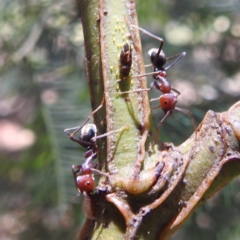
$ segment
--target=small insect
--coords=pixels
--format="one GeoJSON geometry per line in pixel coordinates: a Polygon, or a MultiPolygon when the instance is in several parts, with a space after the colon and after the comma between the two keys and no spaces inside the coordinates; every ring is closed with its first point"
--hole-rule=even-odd
{"type": "Polygon", "coordinates": [[[98,108],[95,109],[87,118],[83,123],[82,125],[76,127],[64,129],[64,133],[68,135],[70,139],[71,140],[78,143],[79,144],[83,147],[87,149],[92,149],[95,151],[97,151],[96,140],[95,142],[97,135],[97,129],[95,124],[88,124],[88,122],[93,115],[103,106],[104,98],[103,99],[101,103],[98,108]],[[75,136],[77,132],[79,132],[80,130],[80,133],[79,138],[76,138],[75,136]],[[71,133],[69,132],[73,130],[73,132],[71,133]]]}
{"type": "Polygon", "coordinates": [[[114,133],[122,131],[128,128],[127,126],[123,127],[120,129],[111,131],[107,133],[101,135],[97,135],[97,129],[95,124],[89,124],[88,122],[93,115],[102,107],[104,102],[104,97],[99,107],[94,110],[80,126],[66,129],[64,131],[69,137],[72,141],[76,142],[86,149],[85,156],[85,162],[81,165],[73,165],[72,170],[76,186],[80,194],[84,192],[89,193],[93,192],[94,188],[94,178],[92,172],[108,177],[109,175],[96,169],[99,164],[92,162],[97,158],[98,150],[96,142],[96,139],[104,137],[114,133]],[[79,138],[75,137],[76,133],[80,131],[79,138]],[[72,134],[69,132],[73,130],[72,134]]]}
{"type": "MultiPolygon", "coordinates": [[[[134,25],[130,26],[138,29],[144,33],[157,40],[161,42],[159,48],[153,48],[149,50],[148,54],[150,58],[152,64],[151,64],[153,68],[153,72],[132,76],[132,78],[140,78],[146,76],[151,76],[156,80],[154,81],[159,81],[160,77],[167,79],[167,70],[168,70],[179,62],[181,58],[185,56],[187,54],[184,52],[170,57],[166,57],[166,56],[162,49],[163,47],[164,41],[162,38],[158,37],[143,29],[134,25]],[[175,59],[171,64],[166,67],[163,66],[168,62],[168,61],[174,59],[175,59]]],[[[150,85],[150,88],[146,89],[142,89],[143,92],[144,91],[149,91],[154,87],[158,88],[157,87],[157,85],[161,85],[161,81],[160,79],[160,83],[155,83],[150,85]]],[[[120,93],[118,94],[122,94],[136,92],[140,92],[142,90],[141,89],[138,90],[128,91],[120,93]]]]}
{"type": "Polygon", "coordinates": [[[98,163],[93,163],[93,162],[97,157],[97,153],[93,152],[92,148],[91,150],[88,150],[85,154],[85,162],[81,165],[72,165],[72,171],[74,178],[76,187],[79,193],[84,193],[91,194],[94,190],[94,178],[93,173],[96,173],[108,177],[108,174],[96,169],[96,168],[98,165],[98,163]]]}
{"type": "Polygon", "coordinates": [[[97,129],[95,124],[89,124],[85,122],[80,127],[76,127],[65,129],[64,132],[65,133],[69,136],[70,140],[71,140],[78,143],[79,144],[83,147],[87,149],[97,149],[96,142],[93,138],[97,136],[97,129]],[[75,135],[78,131],[80,131],[79,138],[76,138],[75,135]],[[68,132],[71,130],[76,130],[72,133],[68,132]]]}
{"type": "Polygon", "coordinates": [[[168,70],[180,61],[180,59],[186,55],[185,51],[172,57],[166,57],[162,49],[164,41],[163,39],[158,37],[139,27],[132,25],[131,26],[138,29],[144,33],[160,41],[160,45],[158,49],[156,48],[151,49],[148,53],[153,67],[153,72],[134,76],[131,78],[140,78],[144,76],[151,76],[155,79],[150,85],[150,87],[145,89],[139,89],[118,93],[121,94],[133,93],[136,92],[149,91],[154,88],[163,93],[160,97],[155,99],[151,99],[150,102],[157,100],[159,100],[159,106],[151,108],[153,109],[160,108],[164,111],[165,115],[159,123],[159,130],[160,127],[167,117],[171,115],[174,110],[181,111],[189,116],[193,125],[194,129],[196,129],[194,120],[192,116],[190,111],[177,107],[176,108],[177,99],[180,94],[180,92],[173,88],[169,82],[167,78],[167,70],[168,70]],[[173,59],[175,59],[171,64],[166,67],[164,67],[167,62],[173,59]]]}
{"type": "Polygon", "coordinates": [[[120,56],[119,63],[120,73],[122,77],[127,77],[129,74],[131,69],[132,61],[132,51],[131,46],[127,43],[125,43],[121,51],[120,56]]]}
{"type": "Polygon", "coordinates": [[[85,192],[88,194],[93,192],[94,190],[94,178],[92,174],[92,169],[98,164],[93,164],[94,159],[97,157],[97,154],[92,151],[93,150],[88,150],[85,154],[86,158],[85,162],[81,165],[72,165],[72,171],[74,178],[76,187],[79,193],[81,193],[85,192]]]}
{"type": "Polygon", "coordinates": [[[104,98],[103,99],[99,107],[93,111],[83,123],[83,124],[77,127],[69,128],[65,129],[64,132],[65,133],[69,136],[70,140],[76,142],[86,149],[85,156],[85,162],[81,165],[72,165],[72,171],[74,178],[75,184],[77,188],[79,193],[81,193],[85,192],[88,194],[93,192],[94,188],[94,178],[92,174],[93,169],[97,167],[98,164],[92,162],[97,158],[97,154],[98,152],[96,143],[97,133],[97,129],[95,124],[88,123],[88,122],[93,115],[103,106],[104,98]],[[79,132],[80,131],[79,138],[75,137],[76,133],[79,132]],[[73,130],[75,130],[71,133],[69,132],[73,130]]]}
{"type": "Polygon", "coordinates": [[[108,177],[108,174],[102,172],[96,169],[94,168],[96,168],[98,164],[93,162],[96,158],[98,153],[94,153],[92,149],[88,150],[85,154],[85,162],[81,165],[72,165],[72,172],[74,177],[75,185],[79,193],[83,195],[83,199],[82,210],[88,219],[95,219],[94,208],[93,194],[95,187],[94,177],[93,173],[97,173],[104,176],[108,177]]]}
{"type": "Polygon", "coordinates": [[[163,48],[164,40],[161,38],[154,35],[142,28],[133,25],[130,26],[138,29],[149,36],[161,42],[159,48],[153,48],[148,51],[148,54],[153,67],[153,72],[145,74],[137,75],[139,76],[135,76],[132,78],[138,78],[142,76],[147,76],[151,75],[154,79],[158,74],[162,75],[165,75],[166,78],[166,71],[178,63],[181,59],[183,57],[186,55],[186,52],[183,52],[176,55],[170,57],[166,57],[166,56],[162,49],[163,48]],[[172,60],[175,59],[171,64],[166,67],[163,66],[170,60],[172,60]]]}

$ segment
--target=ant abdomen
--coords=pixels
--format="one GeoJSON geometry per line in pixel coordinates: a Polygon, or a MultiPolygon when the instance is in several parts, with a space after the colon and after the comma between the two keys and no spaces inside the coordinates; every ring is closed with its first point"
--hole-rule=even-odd
{"type": "Polygon", "coordinates": [[[174,110],[177,102],[177,98],[171,93],[167,93],[163,95],[161,95],[160,100],[160,106],[164,112],[165,114],[169,111],[170,111],[174,110]]]}
{"type": "Polygon", "coordinates": [[[78,190],[82,193],[84,192],[88,193],[92,193],[94,190],[94,185],[95,185],[93,176],[91,175],[93,174],[86,174],[84,175],[78,175],[76,178],[76,183],[78,190]]]}

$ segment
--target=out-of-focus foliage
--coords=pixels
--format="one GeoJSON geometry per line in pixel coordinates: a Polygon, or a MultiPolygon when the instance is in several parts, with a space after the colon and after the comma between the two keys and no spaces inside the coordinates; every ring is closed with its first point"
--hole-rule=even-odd
{"type": "MultiPolygon", "coordinates": [[[[79,204],[72,204],[81,201],[76,196],[76,191],[71,173],[71,165],[83,161],[81,147],[69,140],[63,133],[63,129],[81,124],[91,111],[84,67],[85,67],[82,29],[75,1],[57,2],[46,0],[39,1],[33,0],[24,1],[20,0],[11,1],[3,0],[0,4],[0,135],[0,177],[0,203],[0,235],[2,239],[73,239],[79,227],[81,209],[79,204]]],[[[239,1],[230,1],[175,1],[138,0],[137,4],[140,26],[165,39],[164,50],[168,57],[183,51],[187,52],[186,57],[168,71],[168,78],[174,87],[181,92],[178,105],[191,110],[198,124],[207,110],[221,111],[225,110],[240,97],[240,52],[239,1]]],[[[239,181],[235,181],[203,206],[172,239],[219,240],[228,239],[232,240],[239,239],[240,233],[239,224],[239,181]]],[[[162,126],[160,139],[179,144],[193,132],[190,120],[181,113],[174,113],[162,126]]],[[[158,47],[159,43],[142,33],[145,63],[149,63],[147,53],[150,48],[158,47]]],[[[154,113],[156,125],[164,115],[158,108],[154,113]]],[[[152,90],[151,98],[158,97],[159,92],[152,90]]]]}
{"type": "MultiPolygon", "coordinates": [[[[72,177],[71,168],[72,163],[80,163],[83,159],[80,148],[68,140],[68,137],[63,134],[63,129],[80,124],[90,112],[90,103],[86,102],[88,98],[87,85],[84,70],[84,54],[82,29],[76,10],[75,2],[29,1],[1,1],[0,24],[1,28],[0,35],[0,79],[1,83],[0,92],[0,119],[1,131],[0,136],[1,160],[1,210],[0,225],[1,239],[73,239],[76,233],[74,229],[75,219],[79,221],[81,209],[72,177]]],[[[75,225],[77,230],[80,225],[75,225]]]]}

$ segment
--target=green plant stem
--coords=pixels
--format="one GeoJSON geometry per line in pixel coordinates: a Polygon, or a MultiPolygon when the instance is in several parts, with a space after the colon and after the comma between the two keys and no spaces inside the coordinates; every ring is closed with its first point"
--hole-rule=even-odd
{"type": "Polygon", "coordinates": [[[192,136],[184,143],[178,147],[165,143],[159,144],[155,143],[157,133],[152,123],[147,92],[130,93],[121,95],[120,92],[146,88],[145,78],[131,79],[131,77],[144,72],[139,34],[136,28],[131,28],[131,24],[137,26],[137,18],[134,1],[128,0],[124,1],[102,0],[98,1],[80,0],[81,16],[83,25],[86,51],[86,61],[92,106],[96,110],[104,95],[105,101],[104,107],[94,115],[94,120],[100,133],[119,131],[99,140],[98,149],[99,162],[102,170],[108,172],[109,178],[101,177],[97,191],[92,197],[91,204],[96,220],[87,219],[78,239],[132,239],[136,237],[140,239],[166,239],[179,228],[194,210],[234,177],[240,174],[240,167],[239,162],[240,108],[238,103],[227,112],[219,114],[210,111],[192,136]],[[133,62],[130,75],[122,78],[119,66],[119,56],[123,46],[127,42],[132,48],[132,56],[133,62]]]}

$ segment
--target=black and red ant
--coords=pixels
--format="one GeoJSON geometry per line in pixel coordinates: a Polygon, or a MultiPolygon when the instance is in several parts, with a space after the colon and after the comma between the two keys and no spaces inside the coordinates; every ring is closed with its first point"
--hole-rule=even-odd
{"type": "Polygon", "coordinates": [[[180,94],[180,92],[173,88],[167,79],[167,70],[169,69],[179,62],[181,58],[187,54],[184,52],[171,57],[167,57],[162,50],[163,45],[164,41],[163,39],[158,37],[139,27],[132,25],[131,26],[138,29],[144,33],[160,41],[160,45],[158,49],[154,48],[148,51],[153,68],[153,72],[134,76],[131,78],[140,78],[144,76],[152,76],[155,80],[151,83],[149,88],[145,89],[139,89],[131,91],[122,92],[118,94],[122,94],[132,93],[136,92],[149,91],[155,87],[158,90],[163,93],[159,98],[149,100],[152,101],[159,100],[159,106],[151,108],[153,109],[160,108],[164,111],[165,115],[159,123],[159,128],[166,118],[171,115],[174,110],[181,111],[189,116],[193,125],[194,129],[196,129],[194,120],[192,116],[190,111],[177,107],[176,108],[177,99],[180,94]],[[176,60],[166,67],[164,66],[168,61],[174,59],[176,60]]]}
{"type": "Polygon", "coordinates": [[[178,63],[181,59],[183,57],[186,55],[186,52],[183,52],[176,55],[170,57],[166,57],[166,56],[162,49],[163,48],[164,40],[161,38],[154,35],[147,31],[142,28],[132,25],[130,26],[138,29],[149,36],[161,42],[159,48],[153,48],[148,51],[148,54],[150,58],[153,68],[153,72],[148,73],[139,75],[132,77],[133,78],[137,78],[145,76],[151,76],[155,79],[156,76],[160,74],[161,76],[166,77],[166,71],[178,63]],[[166,67],[163,66],[170,60],[172,60],[175,59],[171,64],[166,67]]]}
{"type": "Polygon", "coordinates": [[[94,153],[92,149],[89,149],[85,154],[85,162],[81,165],[72,165],[72,172],[74,177],[75,185],[79,193],[79,194],[83,194],[84,198],[83,199],[82,210],[85,214],[87,218],[94,219],[95,219],[95,216],[93,208],[93,196],[92,194],[94,190],[95,186],[94,177],[92,173],[93,172],[103,175],[107,176],[108,178],[108,174],[102,172],[96,169],[94,168],[96,168],[98,164],[93,162],[96,158],[98,153],[94,153]]]}
{"type": "Polygon", "coordinates": [[[85,156],[85,162],[81,165],[72,165],[72,170],[75,182],[77,188],[79,193],[84,193],[91,194],[94,190],[94,178],[92,173],[96,173],[108,177],[108,174],[96,169],[99,163],[92,163],[97,157],[98,151],[96,141],[96,139],[104,137],[110,134],[122,131],[128,127],[124,127],[118,130],[116,130],[97,136],[97,129],[95,124],[88,124],[88,122],[93,115],[103,106],[104,97],[99,107],[92,112],[84,122],[81,126],[70,128],[65,129],[64,131],[69,137],[72,141],[76,142],[86,149],[85,156]],[[75,138],[75,134],[80,131],[79,138],[75,138]],[[74,132],[70,133],[71,130],[74,130],[74,132]]]}
{"type": "Polygon", "coordinates": [[[93,163],[93,162],[97,157],[97,153],[90,149],[85,154],[85,162],[81,165],[72,165],[72,170],[75,181],[75,184],[79,193],[84,193],[91,194],[94,190],[94,178],[92,174],[92,173],[96,173],[100,175],[105,175],[103,176],[109,177],[109,175],[108,174],[96,169],[96,168],[98,165],[98,163],[93,163]]]}

